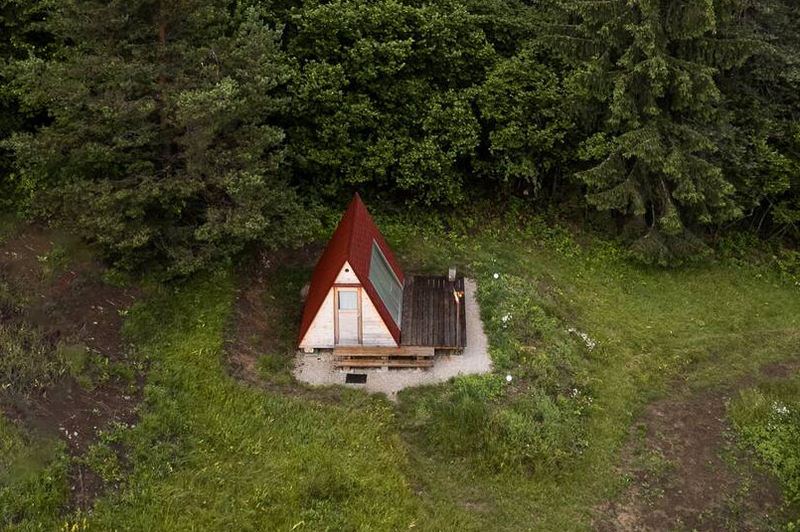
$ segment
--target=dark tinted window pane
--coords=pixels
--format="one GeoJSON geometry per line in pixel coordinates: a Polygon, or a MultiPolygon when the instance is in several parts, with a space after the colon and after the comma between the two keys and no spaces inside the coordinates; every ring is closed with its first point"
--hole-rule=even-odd
{"type": "Polygon", "coordinates": [[[369,276],[370,280],[384,304],[389,311],[396,324],[400,327],[402,300],[402,287],[376,242],[373,241],[372,252],[369,276]]]}

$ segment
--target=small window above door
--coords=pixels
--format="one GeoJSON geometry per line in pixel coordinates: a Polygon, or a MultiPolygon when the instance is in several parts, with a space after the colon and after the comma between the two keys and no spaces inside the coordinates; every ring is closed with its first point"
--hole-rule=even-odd
{"type": "Polygon", "coordinates": [[[338,306],[339,310],[358,310],[358,302],[357,298],[358,292],[355,290],[338,290],[338,306]]]}

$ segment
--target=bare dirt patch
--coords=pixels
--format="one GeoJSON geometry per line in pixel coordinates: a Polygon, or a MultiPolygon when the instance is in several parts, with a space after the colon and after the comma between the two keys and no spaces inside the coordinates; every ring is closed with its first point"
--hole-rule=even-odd
{"type": "Polygon", "coordinates": [[[671,396],[649,405],[637,423],[633,425],[628,442],[622,452],[622,465],[618,474],[629,480],[629,486],[617,500],[606,502],[598,508],[593,525],[600,532],[638,532],[712,530],[754,531],[767,529],[781,523],[782,496],[778,482],[765,472],[753,466],[753,457],[738,445],[726,415],[726,404],[737,390],[753,384],[759,377],[768,379],[795,370],[797,365],[783,364],[764,367],[760,376],[750,376],[725,389],[696,393],[677,391],[671,396]]]}
{"type": "MultiPolygon", "coordinates": [[[[125,311],[140,297],[140,290],[134,287],[120,288],[103,282],[104,267],[87,256],[63,258],[56,264],[57,252],[64,250],[65,236],[40,225],[28,225],[0,244],[0,276],[19,299],[18,307],[0,309],[0,321],[7,323],[23,323],[39,329],[52,351],[63,345],[79,345],[99,367],[87,368],[93,372],[90,381],[78,382],[74,376],[65,371],[51,382],[46,382],[25,394],[0,392],[0,409],[3,414],[32,431],[49,436],[57,436],[65,441],[71,455],[80,457],[97,438],[97,433],[115,422],[132,423],[136,420],[135,408],[141,399],[144,380],[141,367],[137,367],[121,334],[125,311]]],[[[101,480],[88,469],[76,465],[70,473],[73,506],[86,507],[103,488],[101,480]]]]}
{"type": "Polygon", "coordinates": [[[318,253],[316,249],[309,248],[296,251],[283,250],[275,253],[263,253],[240,270],[233,314],[227,333],[226,341],[230,371],[237,379],[256,384],[264,384],[259,374],[259,360],[262,355],[269,354],[289,356],[287,340],[299,325],[299,316],[290,315],[282,303],[288,300],[301,300],[300,291],[283,285],[276,278],[279,268],[309,268],[318,253]]]}
{"type": "Polygon", "coordinates": [[[296,350],[294,341],[298,330],[302,301],[301,292],[322,249],[320,245],[312,245],[296,250],[282,250],[271,253],[263,253],[256,259],[241,268],[232,317],[226,333],[226,347],[229,371],[234,378],[245,383],[287,395],[307,397],[311,399],[336,400],[339,394],[332,392],[318,392],[294,382],[291,375],[292,364],[296,350]]]}
{"type": "Polygon", "coordinates": [[[262,353],[273,350],[276,342],[275,333],[277,318],[269,313],[263,303],[267,290],[267,278],[274,266],[268,257],[262,255],[249,274],[242,273],[239,277],[232,321],[228,329],[227,342],[228,363],[231,373],[238,379],[252,383],[260,382],[258,371],[258,359],[262,353]]]}

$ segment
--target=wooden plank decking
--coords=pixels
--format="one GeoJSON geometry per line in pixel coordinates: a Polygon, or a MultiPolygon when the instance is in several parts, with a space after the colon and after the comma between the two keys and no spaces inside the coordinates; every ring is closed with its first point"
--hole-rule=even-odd
{"type": "Polygon", "coordinates": [[[382,367],[391,368],[425,368],[432,367],[434,362],[434,349],[430,347],[378,347],[356,346],[342,346],[334,348],[334,368],[367,368],[371,367],[378,368],[382,367]]]}
{"type": "Polygon", "coordinates": [[[401,346],[425,346],[443,349],[463,349],[466,345],[466,329],[465,298],[461,297],[460,304],[456,304],[454,291],[464,293],[464,277],[457,277],[454,282],[449,282],[446,277],[436,276],[406,276],[403,297],[401,340],[401,346]]]}
{"type": "Polygon", "coordinates": [[[417,346],[383,347],[354,345],[352,346],[339,346],[335,347],[333,352],[334,356],[358,357],[389,356],[434,356],[434,351],[432,347],[417,346]]]}

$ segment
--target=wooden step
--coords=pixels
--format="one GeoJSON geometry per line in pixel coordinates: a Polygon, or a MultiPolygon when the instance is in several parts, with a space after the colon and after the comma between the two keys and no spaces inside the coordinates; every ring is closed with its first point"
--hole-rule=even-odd
{"type": "Polygon", "coordinates": [[[356,346],[339,346],[334,348],[333,353],[335,357],[391,357],[395,356],[416,357],[434,357],[434,347],[420,347],[416,346],[410,347],[405,346],[401,347],[378,347],[356,346]]]}
{"type": "Polygon", "coordinates": [[[426,368],[431,367],[435,364],[432,359],[410,360],[399,360],[395,359],[381,360],[366,360],[362,358],[343,358],[335,361],[333,366],[338,368],[343,367],[393,367],[416,368],[426,368]]]}

